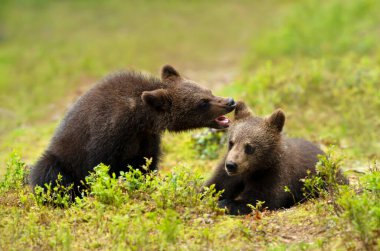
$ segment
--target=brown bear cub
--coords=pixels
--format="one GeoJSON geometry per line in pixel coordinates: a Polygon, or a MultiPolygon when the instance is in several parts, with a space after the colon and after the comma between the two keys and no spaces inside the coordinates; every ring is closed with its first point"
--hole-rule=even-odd
{"type": "Polygon", "coordinates": [[[78,196],[83,180],[96,165],[103,163],[110,166],[110,172],[118,175],[120,171],[127,171],[129,165],[146,173],[142,167],[145,163],[145,158],[152,158],[152,163],[149,171],[157,169],[160,153],[160,143],[161,133],[166,130],[173,131],[180,131],[203,127],[219,128],[228,128],[229,120],[223,115],[233,111],[236,105],[233,99],[214,96],[210,90],[201,87],[193,81],[185,79],[172,66],[164,66],[161,75],[161,79],[136,72],[122,72],[108,76],[82,96],[68,112],[55,133],[47,149],[31,170],[30,183],[33,188],[37,185],[42,186],[46,183],[50,183],[54,186],[59,173],[62,177],[61,184],[65,186],[73,184],[73,192],[78,196]]]}
{"type": "Polygon", "coordinates": [[[219,202],[220,208],[226,208],[228,213],[234,215],[251,213],[251,208],[247,204],[255,205],[257,201],[265,201],[264,206],[270,209],[286,208],[304,200],[302,189],[303,185],[302,179],[306,177],[308,169],[312,174],[316,174],[315,166],[318,160],[318,155],[324,154],[322,150],[312,143],[302,139],[287,138],[281,134],[285,121],[285,115],[281,110],[277,110],[267,118],[262,118],[251,115],[244,103],[238,102],[235,112],[235,120],[229,128],[229,149],[223,161],[217,167],[212,177],[206,182],[205,186],[215,185],[217,191],[224,190],[219,202]],[[292,193],[283,191],[286,185],[292,193]]]}

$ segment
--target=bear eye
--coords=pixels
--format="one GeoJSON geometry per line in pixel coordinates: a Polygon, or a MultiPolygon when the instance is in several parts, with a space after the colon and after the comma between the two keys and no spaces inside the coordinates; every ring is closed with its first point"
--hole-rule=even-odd
{"type": "Polygon", "coordinates": [[[199,104],[198,107],[202,109],[207,108],[209,106],[209,102],[211,102],[207,99],[202,99],[199,104]]]}
{"type": "Polygon", "coordinates": [[[232,141],[229,141],[229,145],[228,146],[229,150],[232,149],[232,148],[234,144],[232,141]]]}
{"type": "Polygon", "coordinates": [[[246,144],[244,150],[246,154],[253,154],[255,150],[255,147],[251,146],[253,145],[246,144]]]}

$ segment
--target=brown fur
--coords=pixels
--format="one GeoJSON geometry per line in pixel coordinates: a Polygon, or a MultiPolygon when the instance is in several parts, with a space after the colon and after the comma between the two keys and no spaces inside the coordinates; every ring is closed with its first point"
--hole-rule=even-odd
{"type": "Polygon", "coordinates": [[[75,188],[80,187],[81,182],[95,166],[101,163],[112,166],[110,171],[117,174],[121,171],[128,171],[127,165],[130,165],[145,172],[141,167],[145,162],[144,157],[154,158],[149,170],[156,170],[160,154],[160,142],[161,134],[164,130],[179,131],[202,127],[222,128],[223,126],[214,119],[235,109],[235,102],[230,98],[214,97],[210,90],[201,87],[194,82],[183,78],[172,66],[165,66],[162,70],[161,79],[135,72],[122,72],[108,76],[82,96],[68,112],[55,133],[48,148],[32,169],[30,177],[30,182],[33,187],[37,185],[42,186],[46,183],[54,183],[59,173],[63,176],[62,185],[74,184],[75,188]]]}
{"type": "Polygon", "coordinates": [[[255,205],[257,201],[265,201],[264,207],[271,209],[276,209],[284,207],[289,207],[305,199],[302,192],[303,183],[299,179],[306,178],[308,169],[314,175],[316,171],[315,166],[318,160],[317,156],[325,153],[312,143],[302,139],[287,138],[281,134],[285,121],[285,115],[281,110],[277,110],[267,118],[253,117],[243,102],[238,102],[235,112],[235,121],[229,129],[229,150],[223,160],[217,167],[212,177],[206,182],[205,186],[215,185],[217,191],[224,190],[219,202],[219,207],[226,208],[230,214],[247,214],[252,211],[246,204],[255,205]],[[283,190],[286,185],[293,194],[283,190]]]}

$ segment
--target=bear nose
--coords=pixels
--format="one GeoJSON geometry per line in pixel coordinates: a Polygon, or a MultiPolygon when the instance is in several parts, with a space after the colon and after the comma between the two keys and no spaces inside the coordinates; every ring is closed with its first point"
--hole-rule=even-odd
{"type": "Polygon", "coordinates": [[[226,167],[227,171],[233,173],[237,171],[237,164],[233,162],[231,162],[230,161],[226,163],[226,167]]]}
{"type": "Polygon", "coordinates": [[[233,98],[229,97],[227,100],[227,105],[230,106],[235,106],[236,104],[236,103],[233,98]]]}

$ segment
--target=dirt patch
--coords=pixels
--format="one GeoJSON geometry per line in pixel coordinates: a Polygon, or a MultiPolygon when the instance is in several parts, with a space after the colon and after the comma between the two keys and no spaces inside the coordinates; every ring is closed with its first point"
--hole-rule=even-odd
{"type": "MultiPolygon", "coordinates": [[[[314,243],[319,239],[328,239],[329,236],[334,237],[335,228],[335,224],[322,215],[317,214],[316,206],[315,202],[307,202],[305,204],[288,209],[273,211],[264,211],[258,218],[256,214],[244,217],[244,223],[250,230],[250,232],[255,233],[253,240],[257,240],[260,235],[263,241],[269,244],[274,243],[281,243],[285,245],[290,245],[304,243],[309,244],[314,243]]],[[[261,248],[263,243],[252,243],[255,245],[260,245],[256,248],[261,248]]]]}

